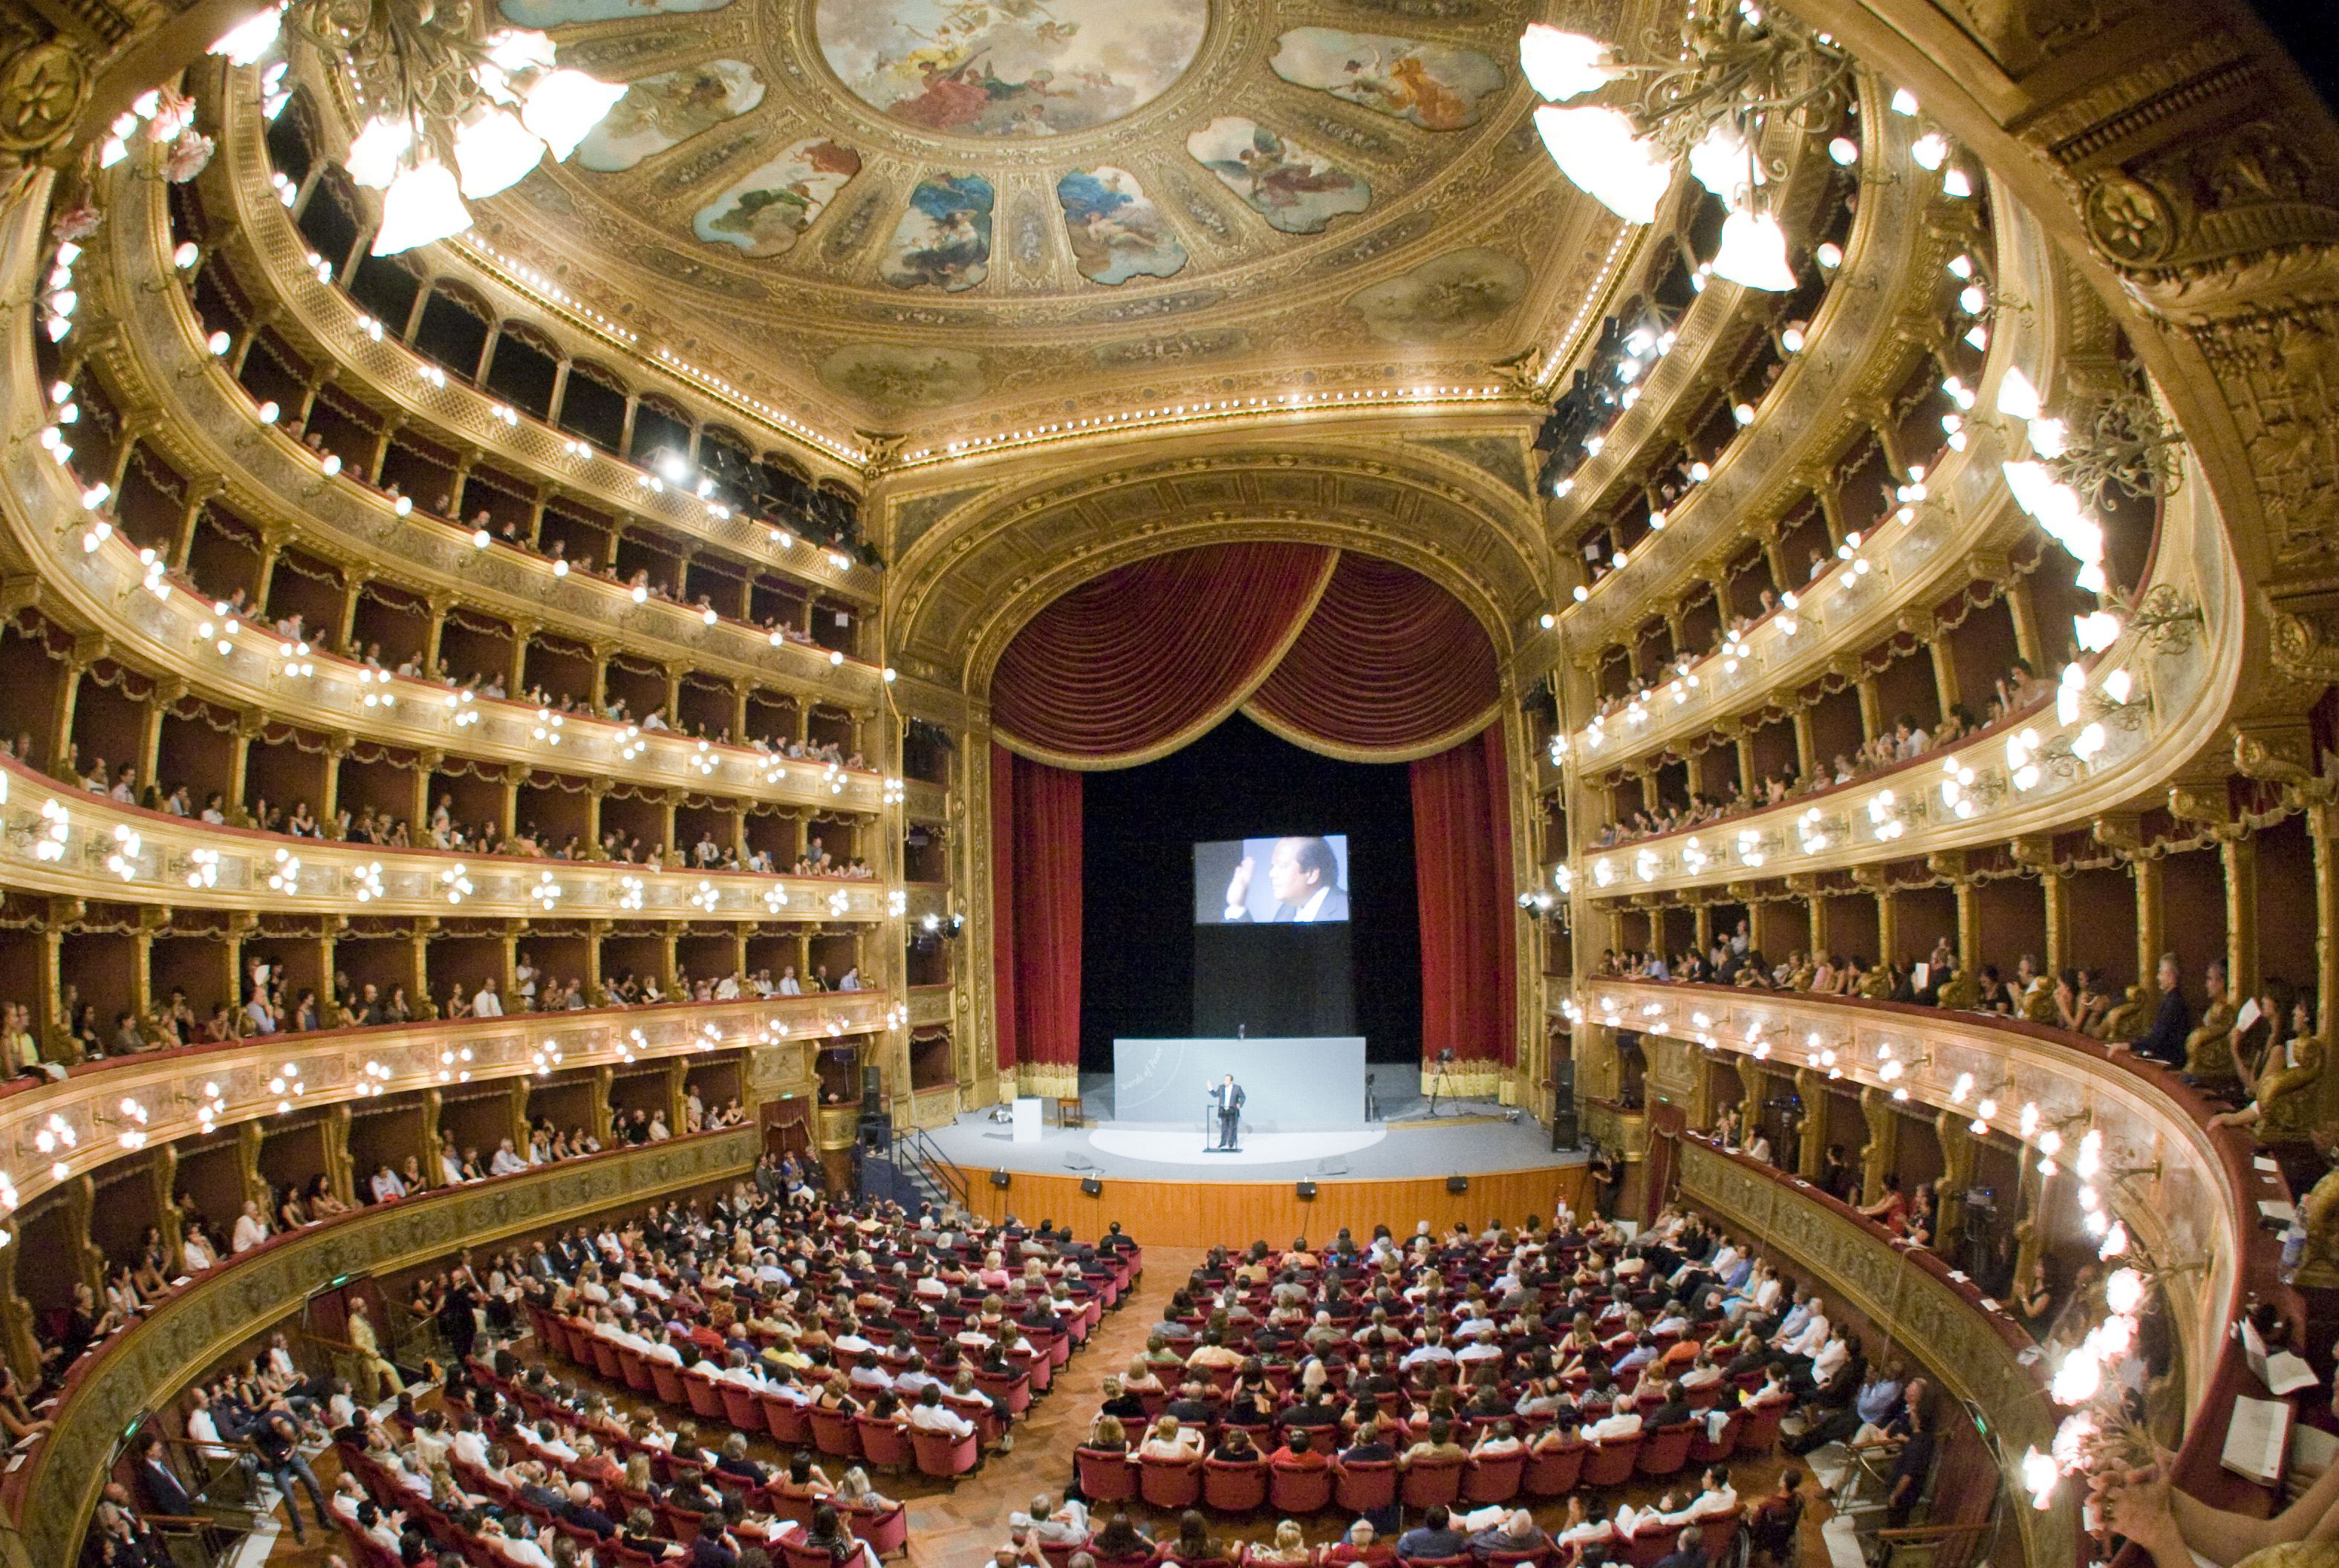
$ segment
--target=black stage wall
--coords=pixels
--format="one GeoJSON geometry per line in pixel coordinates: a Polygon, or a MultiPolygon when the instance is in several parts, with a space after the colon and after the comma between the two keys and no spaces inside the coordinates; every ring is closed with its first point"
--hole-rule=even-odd
{"type": "Polygon", "coordinates": [[[1342,763],[1292,745],[1238,714],[1191,745],[1153,764],[1084,774],[1081,1070],[1110,1074],[1115,1037],[1186,1037],[1194,1034],[1193,845],[1198,842],[1304,833],[1348,834],[1353,919],[1349,929],[1355,984],[1355,1031],[1367,1039],[1367,1061],[1413,1064],[1420,1060],[1420,955],[1409,765],[1342,763]]]}

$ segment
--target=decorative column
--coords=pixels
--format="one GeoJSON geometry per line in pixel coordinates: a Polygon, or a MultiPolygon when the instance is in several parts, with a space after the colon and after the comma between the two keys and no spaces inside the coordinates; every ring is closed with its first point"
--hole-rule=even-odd
{"type": "Polygon", "coordinates": [[[1962,700],[1957,669],[1948,636],[1937,634],[1927,639],[1939,711],[1945,716],[1962,700]]]}
{"type": "MultiPolygon", "coordinates": [[[[2158,957],[2165,951],[2164,883],[2164,862],[2158,857],[2139,855],[2129,862],[2135,889],[2137,940],[2137,975],[2140,982],[2154,983],[2158,957]]],[[[2330,926],[2318,922],[2323,941],[2329,941],[2330,926]]],[[[2317,851],[2318,883],[2321,880],[2322,850],[2318,840],[2317,851]]],[[[2339,1075],[2334,1075],[2334,1086],[2339,1086],[2339,1075]]]]}
{"type": "Polygon", "coordinates": [[[611,1095],[614,1080],[614,1068],[605,1065],[594,1070],[589,1080],[592,1087],[591,1109],[592,1112],[591,1130],[593,1135],[606,1149],[613,1140],[613,1118],[611,1095]]]}
{"type": "Polygon", "coordinates": [[[1790,716],[1796,745],[1799,777],[1808,778],[1819,764],[1816,755],[1816,746],[1809,707],[1800,707],[1790,716]]]}
{"type": "MultiPolygon", "coordinates": [[[[352,1106],[345,1100],[331,1106],[320,1119],[324,1173],[337,1196],[349,1202],[354,1188],[354,1175],[350,1150],[350,1133],[352,1119],[352,1106]]],[[[429,1143],[420,1146],[421,1168],[429,1184],[439,1185],[439,1172],[436,1157],[435,1129],[429,1143]]]]}
{"type": "Polygon", "coordinates": [[[585,923],[587,945],[582,982],[584,994],[589,1005],[598,1006],[600,1002],[602,974],[601,956],[602,943],[613,929],[614,922],[607,920],[593,920],[585,923]]]}
{"type": "Polygon", "coordinates": [[[435,1179],[439,1170],[436,1163],[440,1139],[443,1097],[439,1090],[431,1087],[418,1097],[419,1119],[418,1149],[426,1174],[435,1179]]]}
{"type": "Polygon", "coordinates": [[[508,1092],[508,1135],[513,1139],[515,1149],[525,1156],[529,1141],[529,1130],[528,1112],[531,1089],[529,1077],[524,1074],[510,1080],[508,1092]]]}
{"type": "Polygon", "coordinates": [[[2044,902],[2045,953],[2041,956],[2047,975],[2058,976],[2070,962],[2071,944],[2070,879],[2048,868],[2041,872],[2040,882],[2044,902]]]}
{"type": "MultiPolygon", "coordinates": [[[[436,769],[445,762],[447,754],[437,750],[426,750],[416,753],[411,802],[408,819],[410,837],[418,844],[426,843],[431,806],[429,793],[436,769]]],[[[597,774],[596,783],[603,782],[597,774]]]]}
{"type": "Polygon", "coordinates": [[[1796,1173],[1807,1180],[1817,1180],[1822,1171],[1827,1124],[1824,1074],[1808,1067],[1798,1069],[1793,1079],[1800,1104],[1800,1115],[1796,1173]]]}
{"type": "Polygon", "coordinates": [[[2006,595],[2019,655],[2041,679],[2053,679],[2056,674],[2044,666],[2045,648],[2029,581],[2027,577],[2016,576],[2007,584],[2006,595]]]}
{"type": "Polygon", "coordinates": [[[446,617],[451,606],[451,600],[444,596],[430,596],[426,599],[427,619],[426,630],[420,662],[422,673],[425,678],[432,677],[438,669],[442,649],[442,635],[446,617]]]}
{"type": "Polygon", "coordinates": [[[1886,1192],[1886,1178],[1897,1172],[1899,1148],[1900,1119],[1889,1091],[1873,1085],[1861,1090],[1860,1103],[1870,1137],[1860,1151],[1862,1172],[1862,1203],[1870,1204],[1880,1201],[1886,1192]]]}
{"type": "MultiPolygon", "coordinates": [[[[2333,999],[2339,999],[2339,803],[2326,802],[2310,804],[2304,813],[2313,845],[2316,932],[2316,987],[2318,996],[2324,999],[2318,1021],[2326,1047],[2334,1036],[2334,1015],[2339,1009],[2333,999]]],[[[2319,1085],[2324,1118],[2339,1101],[2339,1074],[2325,1071],[2319,1085]]]]}
{"type": "Polygon", "coordinates": [[[2225,914],[2227,937],[2227,975],[2234,996],[2255,996],[2258,985],[2257,893],[2257,860],[2255,842],[2237,826],[2218,828],[2226,904],[2225,914]]]}

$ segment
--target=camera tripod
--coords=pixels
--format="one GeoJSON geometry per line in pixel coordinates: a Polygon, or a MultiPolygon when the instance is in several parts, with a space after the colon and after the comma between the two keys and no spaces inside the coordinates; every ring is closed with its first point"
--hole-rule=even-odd
{"type": "Polygon", "coordinates": [[[1452,1053],[1450,1050],[1441,1051],[1435,1066],[1427,1116],[1433,1118],[1438,1115],[1438,1102],[1441,1097],[1450,1100],[1459,1097],[1452,1082],[1449,1072],[1452,1053]]]}

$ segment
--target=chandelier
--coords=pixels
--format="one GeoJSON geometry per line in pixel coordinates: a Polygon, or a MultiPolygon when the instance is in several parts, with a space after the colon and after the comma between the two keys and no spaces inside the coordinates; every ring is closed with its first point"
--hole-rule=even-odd
{"type": "MultiPolygon", "coordinates": [[[[1852,96],[1850,59],[1829,37],[1747,0],[1691,0],[1670,59],[1631,64],[1609,43],[1542,24],[1530,25],[1520,38],[1521,70],[1546,103],[1534,116],[1546,150],[1570,181],[1629,222],[1651,223],[1683,166],[1728,209],[1712,271],[1748,287],[1784,292],[1796,287],[1782,228],[1761,201],[1761,188],[1784,176],[1784,166],[1766,163],[1756,149],[1768,125],[1780,121],[1810,133],[1823,131],[1849,107],[1852,96]],[[1623,106],[1571,103],[1615,81],[1637,82],[1638,100],[1623,106]]],[[[1662,53],[1653,37],[1648,53],[1662,53]]]]}
{"type": "Polygon", "coordinates": [[[627,89],[558,65],[553,43],[543,32],[489,27],[487,13],[468,0],[302,0],[262,14],[212,46],[237,64],[252,64],[274,45],[283,25],[346,70],[366,121],[351,145],[345,167],[356,183],[384,192],[382,219],[370,250],[374,255],[392,254],[461,232],[472,222],[465,200],[491,196],[523,179],[547,155],[564,162],[627,89]]]}

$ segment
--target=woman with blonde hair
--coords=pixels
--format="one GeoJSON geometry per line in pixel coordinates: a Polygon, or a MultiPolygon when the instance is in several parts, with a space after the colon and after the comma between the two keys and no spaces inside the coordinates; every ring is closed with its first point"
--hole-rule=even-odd
{"type": "Polygon", "coordinates": [[[1177,1461],[1199,1457],[1202,1448],[1203,1435],[1199,1429],[1183,1429],[1177,1416],[1165,1413],[1157,1419],[1149,1436],[1138,1448],[1139,1457],[1177,1461]]]}
{"type": "Polygon", "coordinates": [[[1247,1563],[1266,1564],[1272,1568],[1302,1568],[1313,1561],[1314,1553],[1306,1543],[1300,1528],[1295,1521],[1286,1518],[1278,1524],[1271,1545],[1252,1545],[1244,1557],[1247,1563]]]}

